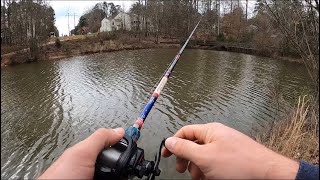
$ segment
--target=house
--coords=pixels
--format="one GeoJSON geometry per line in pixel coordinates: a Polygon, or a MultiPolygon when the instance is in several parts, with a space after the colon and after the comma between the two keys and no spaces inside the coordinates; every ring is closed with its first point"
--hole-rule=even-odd
{"type": "Polygon", "coordinates": [[[139,16],[135,14],[132,14],[131,17],[131,29],[136,31],[140,28],[141,31],[142,29],[142,24],[143,20],[140,16],[140,19],[139,16]]]}
{"type": "Polygon", "coordinates": [[[112,18],[106,18],[108,17],[104,18],[101,22],[100,32],[107,32],[112,31],[112,24],[111,26],[112,22],[112,18]]]}
{"type": "Polygon", "coordinates": [[[141,31],[142,29],[142,22],[145,22],[146,26],[151,32],[154,28],[150,20],[143,20],[141,16],[139,19],[139,16],[135,14],[128,15],[127,13],[121,12],[116,15],[116,16],[104,18],[101,22],[100,32],[107,32],[111,31],[120,30],[121,29],[130,31],[131,30],[137,30],[140,28],[141,31]]]}
{"type": "Polygon", "coordinates": [[[111,17],[107,17],[102,20],[101,23],[100,32],[102,32],[118,30],[122,29],[127,30],[131,30],[131,19],[129,14],[123,12],[121,12],[116,15],[116,16],[111,17]]]}
{"type": "Polygon", "coordinates": [[[50,37],[56,37],[55,34],[55,32],[50,32],[50,37]]]}
{"type": "Polygon", "coordinates": [[[131,30],[132,30],[136,31],[140,29],[141,31],[143,27],[144,28],[147,29],[148,32],[154,32],[155,30],[155,28],[153,24],[152,24],[150,19],[148,18],[143,19],[141,15],[139,19],[139,16],[135,14],[133,14],[129,17],[131,17],[131,30]]]}
{"type": "Polygon", "coordinates": [[[250,33],[256,32],[258,29],[258,27],[257,26],[250,24],[252,25],[247,26],[246,29],[247,32],[250,33]]]}

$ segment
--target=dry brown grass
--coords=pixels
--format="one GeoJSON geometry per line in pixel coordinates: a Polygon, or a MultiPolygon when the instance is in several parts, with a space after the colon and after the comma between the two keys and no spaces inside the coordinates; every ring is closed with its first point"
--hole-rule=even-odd
{"type": "Polygon", "coordinates": [[[313,106],[318,106],[311,103],[311,99],[307,95],[302,97],[300,96],[296,107],[292,108],[291,113],[289,113],[287,119],[279,122],[275,122],[270,129],[270,131],[263,135],[257,136],[257,140],[269,148],[285,156],[292,158],[296,160],[305,160],[313,164],[319,164],[319,119],[316,110],[313,106]]]}

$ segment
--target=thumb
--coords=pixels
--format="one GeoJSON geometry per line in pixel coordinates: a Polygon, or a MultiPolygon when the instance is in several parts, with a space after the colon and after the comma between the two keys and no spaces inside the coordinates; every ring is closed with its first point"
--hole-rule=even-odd
{"type": "Polygon", "coordinates": [[[79,143],[79,146],[83,146],[89,149],[90,149],[90,153],[97,155],[106,147],[108,147],[121,140],[120,139],[124,136],[124,132],[125,133],[123,128],[109,129],[101,128],[96,131],[86,139],[79,143]]]}
{"type": "Polygon", "coordinates": [[[165,146],[170,152],[179,157],[193,162],[198,159],[199,155],[199,149],[201,146],[192,141],[175,137],[169,137],[165,142],[165,146]]]}

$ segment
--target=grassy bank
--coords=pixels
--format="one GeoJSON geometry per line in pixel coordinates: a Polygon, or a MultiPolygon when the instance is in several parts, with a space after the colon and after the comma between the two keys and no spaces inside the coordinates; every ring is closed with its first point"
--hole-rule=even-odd
{"type": "Polygon", "coordinates": [[[163,43],[158,43],[153,39],[146,39],[142,40],[125,34],[120,36],[121,35],[110,33],[101,33],[98,35],[88,35],[74,36],[68,37],[54,38],[49,41],[40,48],[39,55],[37,58],[30,56],[30,49],[28,48],[16,51],[1,55],[1,67],[31,62],[41,60],[53,60],[82,55],[89,54],[114,51],[127,50],[143,49],[152,48],[168,48],[172,47],[176,48],[181,46],[176,43],[166,43],[166,41],[163,43]]]}
{"type": "Polygon", "coordinates": [[[269,148],[283,155],[291,158],[297,160],[305,160],[313,164],[319,164],[319,126],[318,105],[314,103],[312,99],[308,96],[302,96],[304,97],[299,97],[299,99],[296,106],[289,108],[287,115],[283,121],[275,122],[271,125],[270,129],[266,132],[257,136],[257,140],[269,148]]]}
{"type": "Polygon", "coordinates": [[[190,46],[190,48],[197,49],[209,50],[224,51],[240,53],[248,54],[258,56],[267,57],[280,60],[292,62],[296,63],[303,64],[303,60],[300,57],[287,55],[283,55],[276,51],[273,51],[273,52],[256,49],[250,49],[238,47],[230,47],[222,45],[219,45],[219,42],[218,45],[214,46],[202,46],[196,45],[190,46]]]}
{"type": "MultiPolygon", "coordinates": [[[[49,38],[47,42],[41,47],[37,57],[32,57],[29,48],[25,47],[4,47],[1,48],[1,67],[11,65],[26,63],[39,60],[52,60],[87,54],[106,52],[124,50],[128,50],[152,48],[167,48],[171,47],[178,48],[183,42],[177,39],[165,38],[160,37],[157,39],[151,36],[142,38],[128,32],[114,32],[108,33],[104,32],[95,34],[71,36],[56,38],[49,38]]],[[[201,49],[236,52],[269,57],[282,60],[297,62],[301,63],[301,59],[294,58],[287,56],[281,56],[276,53],[263,53],[259,50],[234,47],[230,47],[218,42],[217,41],[215,46],[199,46],[192,43],[195,40],[191,40],[191,42],[188,46],[188,48],[201,49]]]]}

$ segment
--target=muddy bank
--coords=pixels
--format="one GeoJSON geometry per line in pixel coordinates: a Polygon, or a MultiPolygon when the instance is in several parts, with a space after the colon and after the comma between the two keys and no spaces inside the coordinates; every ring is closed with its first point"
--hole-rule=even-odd
{"type": "Polygon", "coordinates": [[[5,67],[6,66],[20,64],[25,63],[29,63],[37,60],[38,59],[43,59],[44,57],[44,55],[42,54],[40,54],[36,57],[32,56],[29,49],[24,49],[14,52],[12,52],[7,54],[1,55],[1,67],[5,67]]]}

